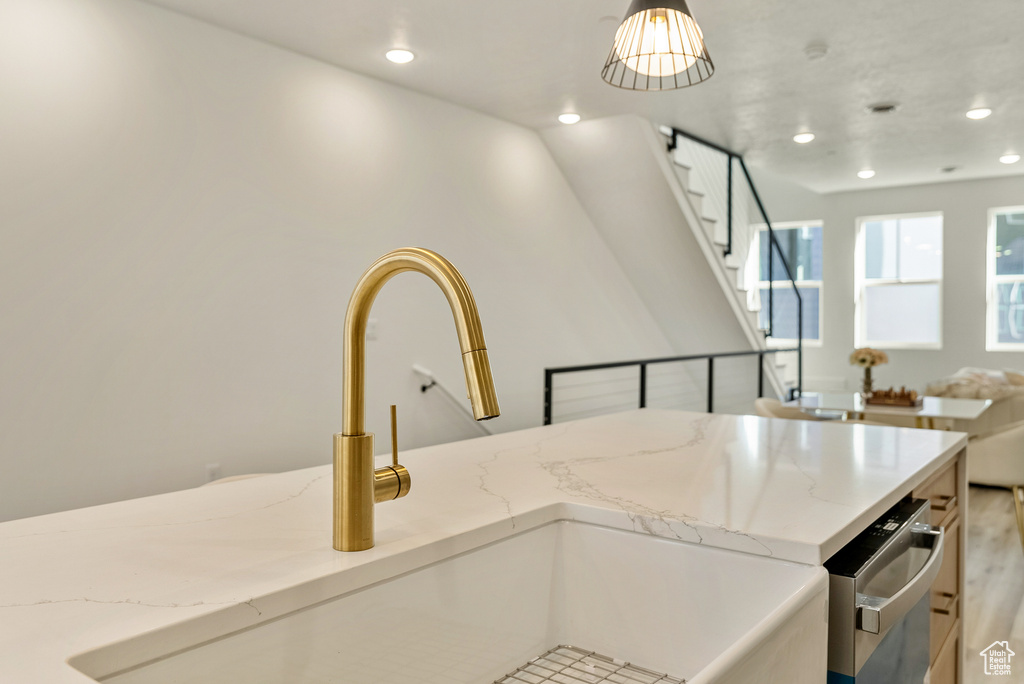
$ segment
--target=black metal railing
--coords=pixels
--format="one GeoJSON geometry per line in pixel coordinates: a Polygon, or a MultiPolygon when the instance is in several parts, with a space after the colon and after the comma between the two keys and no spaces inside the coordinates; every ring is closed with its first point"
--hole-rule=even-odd
{"type": "Polygon", "coordinates": [[[645,408],[647,404],[647,367],[651,365],[676,362],[707,360],[707,398],[706,411],[711,414],[714,410],[714,362],[716,358],[758,356],[758,398],[762,397],[764,390],[764,359],[766,355],[784,352],[796,351],[796,348],[783,349],[779,348],[678,356],[582,365],[550,368],[545,368],[544,395],[544,425],[550,425],[552,421],[553,403],[553,383],[554,375],[635,366],[639,369],[638,408],[645,408]]]}
{"type": "Polygon", "coordinates": [[[781,249],[766,211],[742,156],[724,147],[677,128],[672,128],[668,150],[670,152],[676,149],[680,136],[726,155],[728,160],[727,179],[727,243],[724,250],[724,256],[730,256],[733,248],[733,171],[734,163],[738,163],[752,197],[763,220],[769,237],[768,261],[768,309],[766,337],[771,337],[775,329],[774,308],[774,267],[776,254],[790,282],[797,304],[797,375],[796,394],[802,393],[803,365],[803,302],[795,279],[786,258],[781,249]]]}

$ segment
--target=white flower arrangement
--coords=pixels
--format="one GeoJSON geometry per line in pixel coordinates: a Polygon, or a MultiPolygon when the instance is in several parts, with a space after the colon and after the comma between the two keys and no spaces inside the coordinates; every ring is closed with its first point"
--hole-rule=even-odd
{"type": "Polygon", "coordinates": [[[865,368],[869,368],[889,362],[887,354],[883,351],[870,348],[858,348],[849,356],[851,365],[857,365],[865,368]]]}

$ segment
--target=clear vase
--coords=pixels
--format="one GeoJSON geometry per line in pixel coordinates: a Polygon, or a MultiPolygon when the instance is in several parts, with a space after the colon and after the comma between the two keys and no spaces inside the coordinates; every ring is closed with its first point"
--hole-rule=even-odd
{"type": "Polygon", "coordinates": [[[865,367],[862,387],[861,392],[862,398],[867,399],[873,394],[873,384],[871,367],[865,367]]]}

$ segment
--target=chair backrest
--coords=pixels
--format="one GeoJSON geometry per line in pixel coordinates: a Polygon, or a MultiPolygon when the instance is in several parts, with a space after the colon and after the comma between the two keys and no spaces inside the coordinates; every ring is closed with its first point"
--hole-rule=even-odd
{"type": "Polygon", "coordinates": [[[754,404],[757,415],[770,418],[781,418],[793,420],[820,421],[821,419],[806,413],[799,409],[781,406],[783,405],[779,400],[772,398],[757,398],[754,404]]]}
{"type": "Polygon", "coordinates": [[[967,451],[968,479],[971,483],[1001,486],[1024,486],[1024,424],[1014,424],[996,432],[969,441],[967,451]]]}

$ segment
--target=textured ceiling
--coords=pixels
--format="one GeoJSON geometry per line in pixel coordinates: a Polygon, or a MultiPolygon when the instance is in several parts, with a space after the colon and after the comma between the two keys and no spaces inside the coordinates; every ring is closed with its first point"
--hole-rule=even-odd
{"type": "Polygon", "coordinates": [[[1024,0],[897,0],[692,0],[688,3],[704,33],[716,70],[710,81],[676,91],[653,93],[624,92],[602,82],[599,73],[629,0],[187,0],[147,1],[339,66],[397,84],[536,129],[556,125],[556,114],[573,109],[586,119],[633,112],[660,124],[681,127],[743,154],[751,166],[765,169],[821,192],[962,179],[1024,174],[1024,163],[1001,165],[999,155],[1024,152],[1024,45],[1017,36],[1024,21],[1024,0]],[[418,57],[402,67],[383,60],[383,52],[394,45],[411,48],[418,57]],[[994,115],[982,121],[967,120],[965,110],[978,106],[992,107],[994,115]],[[883,102],[900,104],[895,114],[870,114],[867,107],[883,102]],[[812,61],[804,51],[811,44],[826,45],[828,54],[812,61]],[[818,137],[806,146],[792,142],[793,135],[808,129],[818,137]],[[878,174],[867,182],[855,176],[863,168],[874,168],[878,174]]]}

